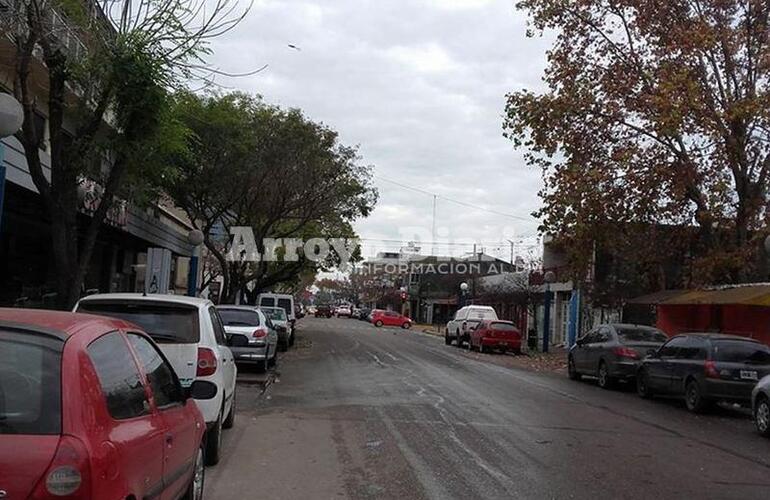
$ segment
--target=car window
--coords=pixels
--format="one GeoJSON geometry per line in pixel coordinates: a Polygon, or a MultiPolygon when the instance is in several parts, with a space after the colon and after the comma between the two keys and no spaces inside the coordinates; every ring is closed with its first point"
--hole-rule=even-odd
{"type": "Polygon", "coordinates": [[[483,319],[497,319],[496,313],[492,310],[486,309],[470,309],[468,315],[468,319],[472,319],[476,320],[483,319]]]}
{"type": "Polygon", "coordinates": [[[258,312],[252,310],[238,309],[218,308],[219,315],[225,326],[237,327],[240,326],[260,326],[260,316],[258,312]]]}
{"type": "Polygon", "coordinates": [[[172,368],[157,349],[145,337],[135,334],[129,334],[128,337],[146,374],[150,386],[152,390],[156,406],[162,408],[183,403],[185,399],[181,386],[172,368]]]}
{"type": "Polygon", "coordinates": [[[83,301],[78,305],[77,312],[83,312],[114,317],[131,322],[137,325],[158,343],[198,343],[200,339],[198,308],[182,304],[161,303],[147,300],[148,301],[123,302],[83,301]]]}
{"type": "Polygon", "coordinates": [[[644,328],[624,326],[616,326],[615,329],[619,337],[622,342],[665,342],[668,338],[662,331],[652,328],[644,328]]]}
{"type": "Polygon", "coordinates": [[[37,334],[0,330],[0,435],[9,434],[53,435],[61,433],[61,355],[63,344],[59,339],[37,334]]]}
{"type": "Polygon", "coordinates": [[[282,308],[285,312],[287,316],[291,314],[292,313],[292,309],[291,300],[289,299],[283,299],[279,298],[277,301],[277,306],[282,308]]]}
{"type": "Polygon", "coordinates": [[[579,339],[581,343],[586,344],[593,342],[595,332],[597,332],[595,330],[591,330],[582,337],[579,339]]]}
{"type": "Polygon", "coordinates": [[[491,323],[491,328],[492,330],[503,331],[518,331],[518,329],[513,325],[508,323],[504,323],[494,322],[495,323],[491,323]]]}
{"type": "Polygon", "coordinates": [[[274,324],[270,318],[266,318],[266,326],[271,329],[275,329],[275,325],[274,324]]]}
{"type": "Polygon", "coordinates": [[[593,343],[602,343],[610,341],[612,337],[612,335],[609,328],[605,326],[606,327],[600,327],[594,334],[593,343]]]}
{"type": "Polygon", "coordinates": [[[87,350],[97,374],[106,402],[110,414],[115,420],[127,419],[148,414],[150,409],[142,379],[132,355],[123,337],[117,332],[112,332],[101,337],[90,344],[87,350]]]}
{"type": "Polygon", "coordinates": [[[668,342],[661,348],[660,353],[660,357],[674,358],[679,356],[679,352],[681,348],[686,348],[688,344],[688,337],[675,337],[668,342]]]}
{"type": "Polygon", "coordinates": [[[721,340],[713,341],[713,357],[715,361],[739,363],[762,364],[770,364],[770,349],[766,345],[747,341],[721,340]]]}
{"type": "Polygon", "coordinates": [[[391,317],[397,317],[398,315],[399,314],[393,311],[387,311],[385,314],[386,316],[391,317]]]}
{"type": "Polygon", "coordinates": [[[271,297],[264,297],[260,299],[260,306],[265,307],[274,307],[275,305],[275,299],[271,297]]]}
{"type": "Polygon", "coordinates": [[[264,308],[262,310],[266,317],[271,319],[275,321],[286,321],[287,319],[286,313],[283,309],[277,308],[264,308]]]}
{"type": "Polygon", "coordinates": [[[215,307],[211,306],[213,307],[209,307],[209,313],[212,325],[215,338],[218,345],[227,345],[226,337],[223,324],[215,307]]]}

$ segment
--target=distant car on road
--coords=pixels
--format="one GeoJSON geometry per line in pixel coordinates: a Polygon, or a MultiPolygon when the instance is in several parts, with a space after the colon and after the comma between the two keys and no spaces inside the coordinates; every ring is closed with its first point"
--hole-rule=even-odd
{"type": "Polygon", "coordinates": [[[522,337],[521,333],[511,321],[493,320],[484,320],[471,330],[468,350],[478,349],[482,353],[493,350],[500,351],[504,353],[509,351],[520,354],[522,337]]]}
{"type": "Polygon", "coordinates": [[[463,343],[469,341],[470,337],[471,329],[479,324],[482,320],[497,320],[499,319],[495,311],[491,306],[475,305],[471,305],[460,308],[456,313],[453,319],[448,322],[445,331],[445,344],[450,345],[452,341],[456,342],[457,347],[462,347],[463,343]]]}
{"type": "Polygon", "coordinates": [[[372,318],[371,320],[372,324],[378,327],[387,326],[399,326],[402,328],[407,329],[411,328],[412,323],[411,319],[394,311],[389,311],[375,310],[372,314],[372,318]]]}
{"type": "Polygon", "coordinates": [[[257,306],[225,305],[219,305],[217,308],[222,319],[230,348],[237,363],[250,364],[255,365],[259,371],[264,371],[270,366],[276,364],[278,347],[278,333],[272,321],[257,306]]]}
{"type": "Polygon", "coordinates": [[[651,350],[657,349],[669,339],[662,331],[652,327],[629,324],[603,324],[593,329],[577,340],[568,353],[568,376],[575,381],[585,375],[597,377],[599,386],[606,389],[612,387],[616,381],[626,381],[635,378],[640,360],[651,350]]]}
{"type": "Polygon", "coordinates": [[[338,307],[337,306],[336,313],[337,317],[345,317],[349,318],[352,314],[352,310],[350,306],[346,305],[342,305],[338,307]]]}
{"type": "Polygon", "coordinates": [[[762,378],[752,391],[752,406],[755,424],[758,432],[765,437],[770,437],[770,375],[762,378]]]}
{"type": "Polygon", "coordinates": [[[190,398],[202,401],[216,396],[217,388],[211,382],[197,381],[183,389],[173,368],[156,344],[136,325],[117,319],[72,313],[3,308],[0,312],[0,468],[2,499],[109,499],[170,498],[199,499],[203,498],[205,422],[197,405],[190,398]]]}
{"type": "Polygon", "coordinates": [[[315,317],[319,317],[330,318],[333,316],[333,310],[331,306],[327,305],[317,305],[315,313],[315,317]]]}
{"type": "Polygon", "coordinates": [[[206,299],[176,295],[125,293],[109,294],[97,294],[82,298],[75,306],[75,311],[114,317],[137,324],[155,341],[171,364],[184,387],[190,386],[195,380],[203,380],[214,383],[218,389],[216,398],[197,402],[207,424],[206,451],[205,456],[208,465],[219,463],[223,430],[233,426],[235,415],[236,382],[237,370],[218,311],[212,302],[206,299]]]}
{"type": "Polygon", "coordinates": [[[675,336],[657,350],[652,352],[641,362],[637,376],[637,389],[640,396],[648,398],[656,394],[667,394],[683,396],[688,410],[695,412],[706,411],[712,402],[721,401],[749,405],[752,401],[752,391],[759,380],[770,374],[770,347],[748,338],[722,334],[694,333],[675,336]]]}

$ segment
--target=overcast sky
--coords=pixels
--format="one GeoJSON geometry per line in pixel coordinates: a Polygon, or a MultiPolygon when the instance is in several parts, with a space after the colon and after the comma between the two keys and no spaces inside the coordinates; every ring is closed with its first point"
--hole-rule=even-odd
{"type": "Polygon", "coordinates": [[[438,240],[454,242],[436,247],[438,254],[456,254],[471,250],[475,241],[489,253],[510,258],[510,244],[505,240],[524,241],[515,248],[520,254],[536,232],[537,222],[528,215],[539,205],[540,172],[524,165],[523,158],[501,134],[506,92],[526,88],[540,90],[548,39],[525,37],[526,14],[516,11],[513,0],[327,0],[323,1],[257,0],[247,18],[237,29],[215,42],[212,60],[220,69],[233,72],[248,71],[267,64],[269,69],[252,77],[218,80],[225,86],[262,94],[266,101],[286,107],[299,107],[312,119],[326,123],[339,132],[342,143],[359,146],[363,161],[374,166],[380,200],[372,216],[355,224],[367,255],[377,250],[397,250],[402,245],[396,241],[377,242],[372,240],[420,240],[423,253],[430,253],[433,196],[397,186],[386,179],[439,195],[436,221],[438,240]],[[440,197],[455,199],[522,219],[511,218],[456,204],[440,197]]]}

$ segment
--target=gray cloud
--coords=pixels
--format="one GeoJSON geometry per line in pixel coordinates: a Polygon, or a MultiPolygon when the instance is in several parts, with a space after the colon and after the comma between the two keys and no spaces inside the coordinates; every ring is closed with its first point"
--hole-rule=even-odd
{"type": "MultiPolygon", "coordinates": [[[[371,217],[356,224],[360,236],[371,239],[402,239],[404,227],[421,226],[430,233],[433,197],[392,185],[381,179],[389,179],[502,212],[526,217],[539,206],[537,192],[541,185],[540,172],[525,167],[521,153],[502,137],[501,124],[506,92],[523,88],[540,89],[548,39],[526,39],[524,14],[515,10],[511,0],[394,0],[284,1],[260,0],[238,28],[214,42],[212,60],[222,71],[243,72],[269,63],[267,71],[249,78],[219,79],[222,85],[262,94],[267,102],[303,109],[310,118],[324,122],[338,130],[344,144],[358,144],[365,162],[375,164],[381,202],[371,217]],[[300,51],[287,47],[294,43],[300,51]]],[[[496,251],[492,243],[536,233],[537,221],[513,220],[439,200],[437,226],[450,231],[446,238],[482,242],[488,251],[496,251]]],[[[440,251],[467,249],[456,245],[439,247],[440,251]]],[[[380,248],[398,249],[399,243],[382,243],[380,248]]],[[[503,246],[501,256],[509,256],[509,247],[503,246]]]]}

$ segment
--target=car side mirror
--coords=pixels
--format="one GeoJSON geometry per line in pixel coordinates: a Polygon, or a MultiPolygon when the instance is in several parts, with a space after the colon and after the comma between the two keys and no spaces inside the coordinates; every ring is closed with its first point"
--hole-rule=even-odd
{"type": "Polygon", "coordinates": [[[653,358],[657,358],[658,356],[658,350],[656,349],[648,349],[647,353],[647,357],[653,358]]]}
{"type": "Polygon", "coordinates": [[[214,398],[217,394],[218,388],[214,383],[201,380],[195,380],[189,387],[185,388],[185,398],[188,399],[209,400],[214,398]]]}

